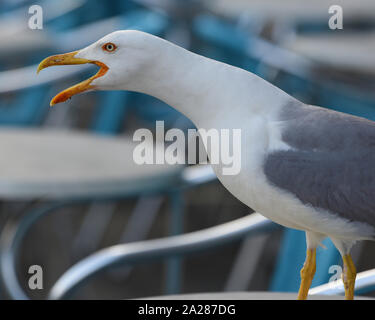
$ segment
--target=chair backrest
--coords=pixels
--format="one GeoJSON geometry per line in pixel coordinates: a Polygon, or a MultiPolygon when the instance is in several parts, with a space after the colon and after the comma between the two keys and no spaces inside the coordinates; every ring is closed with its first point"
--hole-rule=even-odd
{"type": "Polygon", "coordinates": [[[375,95],[371,92],[364,92],[357,89],[354,89],[351,87],[343,85],[339,87],[335,86],[336,87],[321,86],[318,91],[317,100],[319,105],[338,111],[343,112],[362,117],[375,121],[375,95]]]}
{"type": "MultiPolygon", "coordinates": [[[[14,96],[3,99],[0,103],[0,125],[6,125],[29,126],[39,125],[43,120],[48,104],[45,96],[49,92],[50,84],[44,84],[39,86],[27,88],[20,88],[14,96]]],[[[74,1],[70,0],[63,3],[55,0],[55,4],[45,1],[40,4],[46,9],[46,15],[44,21],[45,27],[52,29],[59,24],[61,30],[63,26],[58,22],[63,20],[65,29],[73,25],[73,17],[76,24],[77,22],[77,9],[84,4],[86,0],[74,1]],[[55,12],[60,9],[62,13],[55,12]],[[48,8],[45,8],[45,4],[48,8]]],[[[28,6],[11,11],[5,17],[11,21],[24,20],[28,6]]],[[[26,65],[38,57],[43,55],[39,54],[34,53],[33,55],[27,57],[26,65]]],[[[3,78],[3,81],[7,81],[6,76],[0,78],[3,78]]],[[[23,76],[21,71],[18,76],[23,76]]],[[[8,75],[10,74],[4,71],[4,74],[8,75]]]]}
{"type": "MultiPolygon", "coordinates": [[[[0,125],[40,125],[48,108],[48,98],[52,83],[47,81],[45,82],[41,81],[38,85],[34,85],[34,81],[23,83],[21,78],[19,82],[18,77],[30,79],[30,68],[27,68],[16,70],[12,75],[12,80],[15,84],[13,89],[7,89],[7,84],[0,88],[0,92],[17,92],[13,96],[3,100],[0,106],[0,125]]],[[[79,36],[84,38],[81,45],[89,44],[94,39],[98,39],[101,35],[102,30],[113,30],[130,28],[141,30],[161,36],[168,24],[167,18],[159,14],[144,10],[134,10],[121,16],[109,19],[100,23],[99,31],[93,24],[86,28],[82,27],[62,34],[56,33],[56,37],[61,39],[63,43],[70,37],[79,36]]],[[[99,133],[115,133],[120,130],[126,111],[129,106],[128,99],[129,93],[123,92],[100,92],[95,107],[95,114],[91,125],[91,129],[99,133]]],[[[6,71],[0,74],[0,78],[9,79],[12,72],[6,71]]],[[[55,81],[70,75],[62,73],[61,77],[51,77],[51,81],[55,81]]],[[[72,70],[71,75],[75,74],[72,70]]],[[[65,51],[72,50],[70,48],[65,51]]]]}
{"type": "Polygon", "coordinates": [[[43,85],[37,88],[31,88],[24,90],[13,100],[11,104],[3,102],[0,103],[0,125],[8,125],[27,126],[31,126],[40,124],[43,118],[48,105],[46,102],[46,92],[48,92],[48,85],[43,85]]]}

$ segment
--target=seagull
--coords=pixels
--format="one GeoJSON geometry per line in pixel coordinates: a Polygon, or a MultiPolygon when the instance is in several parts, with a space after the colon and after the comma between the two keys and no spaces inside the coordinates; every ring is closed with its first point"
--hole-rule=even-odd
{"type": "Polygon", "coordinates": [[[324,238],[329,237],[341,254],[343,261],[343,279],[346,300],[353,299],[356,274],[356,269],[349,252],[358,240],[375,240],[375,171],[373,167],[375,160],[375,122],[362,118],[303,103],[261,78],[247,71],[191,52],[159,37],[136,30],[121,30],[109,34],[82,50],[48,57],[41,62],[37,71],[52,66],[90,63],[99,66],[99,71],[92,77],[61,92],[51,100],[51,106],[65,101],[78,93],[95,90],[128,90],[153,96],[170,105],[190,119],[198,129],[241,129],[241,171],[235,175],[223,175],[223,163],[212,164],[213,170],[226,189],[246,205],[277,223],[287,227],[305,231],[307,247],[306,259],[301,271],[301,281],[297,299],[303,300],[307,298],[316,267],[316,250],[324,238]]]}

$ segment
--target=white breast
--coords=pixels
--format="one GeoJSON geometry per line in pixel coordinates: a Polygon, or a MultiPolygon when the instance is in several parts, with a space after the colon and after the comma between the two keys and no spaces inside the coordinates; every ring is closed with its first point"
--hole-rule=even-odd
{"type": "Polygon", "coordinates": [[[370,238],[373,234],[373,230],[362,223],[353,223],[345,219],[340,218],[322,210],[318,210],[304,204],[290,193],[270,184],[264,174],[263,167],[264,160],[268,153],[275,150],[283,150],[291,148],[281,140],[280,128],[277,122],[273,122],[264,117],[258,116],[250,118],[245,128],[241,128],[242,134],[241,149],[242,151],[241,170],[239,174],[234,176],[228,175],[223,175],[222,164],[212,165],[215,172],[222,184],[237,198],[246,205],[270,219],[284,226],[295,229],[311,231],[344,239],[370,238]]]}

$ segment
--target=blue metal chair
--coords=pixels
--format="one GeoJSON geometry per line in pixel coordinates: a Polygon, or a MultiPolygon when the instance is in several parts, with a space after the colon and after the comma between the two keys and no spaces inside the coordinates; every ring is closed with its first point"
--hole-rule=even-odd
{"type": "MultiPolygon", "coordinates": [[[[275,224],[255,212],[254,214],[250,215],[225,224],[200,231],[173,237],[142,242],[115,246],[104,249],[90,256],[79,262],[64,273],[54,285],[50,291],[49,299],[64,299],[71,298],[76,291],[95,275],[111,267],[118,265],[145,263],[151,260],[162,259],[172,255],[190,255],[203,250],[207,250],[248,236],[270,231],[276,228],[275,224]]],[[[355,289],[356,294],[361,295],[368,293],[375,290],[375,269],[358,274],[355,289]]],[[[310,290],[310,295],[344,295],[345,291],[341,279],[330,283],[315,287],[310,290]]]]}
{"type": "MultiPolygon", "coordinates": [[[[231,25],[209,17],[202,17],[197,20],[196,34],[210,45],[204,46],[205,53],[210,52],[220,52],[214,57],[248,69],[263,76],[268,74],[268,63],[273,61],[266,60],[267,64],[256,53],[255,46],[259,49],[259,45],[270,49],[279,50],[272,45],[249,35],[241,30],[235,28],[231,25]]],[[[305,240],[302,232],[287,229],[284,234],[280,256],[270,288],[276,291],[297,291],[299,282],[299,270],[303,263],[305,252],[305,240]]],[[[116,111],[104,109],[99,111],[98,123],[94,123],[93,128],[103,133],[110,133],[117,130],[119,126],[117,114],[122,114],[127,111],[119,101],[127,99],[127,95],[112,93],[106,97],[116,111]]],[[[125,260],[121,253],[107,260],[108,257],[104,254],[97,260],[97,255],[91,260],[84,260],[78,269],[82,273],[78,276],[74,275],[68,286],[63,289],[70,293],[70,286],[75,286],[75,281],[79,282],[88,276],[108,266],[113,263],[125,260]]],[[[327,282],[329,275],[327,271],[330,265],[339,263],[339,254],[328,240],[325,244],[329,250],[318,251],[319,264],[313,285],[327,282]]],[[[311,95],[310,89],[312,85],[310,79],[304,79],[307,73],[295,74],[290,70],[286,70],[286,75],[282,78],[281,87],[290,88],[286,91],[307,97],[311,95]],[[305,80],[301,85],[300,78],[305,80]]],[[[139,245],[135,247],[141,250],[140,257],[144,252],[146,260],[155,256],[151,242],[151,251],[142,251],[139,245]]],[[[161,250],[163,256],[176,255],[176,251],[161,250]]],[[[219,238],[205,238],[211,244],[221,243],[219,238]]],[[[66,294],[56,289],[58,294],[53,293],[52,297],[62,297],[66,294]]],[[[151,121],[160,115],[153,116],[145,111],[144,117],[150,117],[151,121]]],[[[325,96],[321,90],[317,91],[322,102],[325,96]]],[[[276,62],[272,67],[280,69],[276,62]]],[[[231,230],[234,234],[238,235],[237,230],[231,230]]],[[[193,243],[198,246],[201,242],[197,241],[193,243]]],[[[232,233],[228,233],[228,239],[232,237],[232,233]]],[[[68,279],[71,275],[76,273],[69,273],[68,279]]],[[[134,254],[138,255],[135,249],[134,254]]],[[[372,111],[370,106],[368,111],[372,111]]]]}
{"type": "MultiPolygon", "coordinates": [[[[164,119],[170,124],[175,123],[181,116],[175,112],[171,112],[171,108],[166,106],[155,99],[151,101],[147,98],[141,96],[136,99],[132,98],[132,94],[123,92],[101,92],[97,103],[95,109],[93,121],[91,128],[96,134],[114,134],[120,131],[124,117],[132,103],[137,104],[138,115],[148,121],[153,122],[157,119],[164,119]],[[143,104],[147,104],[148,112],[142,109],[143,104]],[[155,111],[150,116],[150,110],[155,111]],[[152,108],[148,105],[155,104],[152,108]]],[[[135,10],[111,20],[113,28],[118,29],[126,28],[139,29],[161,35],[169,22],[163,17],[154,13],[142,10],[135,10]],[[115,27],[114,22],[117,24],[115,27]]],[[[181,233],[182,227],[182,197],[179,191],[168,192],[171,203],[171,213],[170,234],[176,234],[181,233]]],[[[180,262],[179,259],[171,259],[168,265],[168,269],[167,292],[173,293],[178,291],[179,285],[180,262]]],[[[73,30],[56,37],[61,41],[65,39],[72,38],[77,33],[82,36],[79,30],[73,30]]],[[[20,221],[20,230],[21,234],[26,233],[28,228],[26,222],[20,221]]],[[[12,294],[12,289],[10,289],[12,296],[16,298],[23,298],[22,291],[17,292],[17,288],[12,294]]],[[[15,263],[15,259],[16,253],[11,252],[11,263],[15,263]]],[[[41,212],[48,212],[52,211],[49,206],[41,212]]],[[[27,217],[28,221],[35,221],[27,215],[27,217]]],[[[186,129],[186,125],[182,121],[182,126],[186,129]]],[[[11,287],[11,283],[7,281],[8,287],[11,287]]],[[[10,244],[11,247],[15,248],[18,246],[10,244]]],[[[86,36],[85,38],[86,42],[90,41],[86,36]]],[[[28,90],[38,91],[33,88],[28,90]]],[[[11,277],[15,282],[17,279],[11,277]]],[[[34,103],[38,105],[34,98],[34,103]]],[[[35,215],[39,215],[39,210],[35,215]]],[[[191,122],[187,123],[191,126],[191,122]]],[[[93,37],[90,34],[89,38],[93,37]]]]}
{"type": "MultiPolygon", "coordinates": [[[[75,291],[88,280],[98,273],[116,265],[145,263],[156,260],[169,258],[172,256],[185,256],[206,250],[235,241],[253,234],[258,234],[264,232],[268,232],[278,226],[272,222],[256,213],[218,226],[203,230],[186,234],[171,237],[115,246],[104,249],[82,260],[68,270],[63,275],[55,284],[50,292],[50,299],[65,299],[71,297],[72,293],[75,291]]],[[[201,183],[201,179],[206,179],[200,174],[194,173],[192,174],[199,179],[189,178],[189,174],[186,174],[184,183],[188,186],[193,186],[196,182],[201,183]]],[[[192,173],[196,168],[191,167],[187,169],[192,173]]]]}
{"type": "MultiPolygon", "coordinates": [[[[94,132],[102,134],[114,134],[120,132],[124,117],[129,107],[129,93],[121,92],[103,92],[98,93],[99,97],[91,127],[94,132]]],[[[137,29],[156,34],[161,35],[169,22],[164,17],[158,14],[143,10],[137,10],[115,18],[115,20],[111,19],[110,24],[111,28],[120,29],[129,28],[137,29]]],[[[22,124],[31,122],[27,116],[30,112],[34,117],[37,113],[35,109],[40,107],[45,111],[46,103],[41,103],[37,98],[22,93],[20,97],[25,100],[28,104],[20,106],[20,98],[17,98],[14,104],[9,109],[13,113],[4,115],[4,119],[9,118],[8,123],[20,125],[23,118],[28,118],[22,124]],[[29,113],[24,114],[25,108],[29,113]]],[[[174,212],[180,211],[180,206],[181,202],[178,194],[173,193],[171,196],[174,212]]],[[[46,98],[44,88],[33,87],[25,89],[34,95],[40,94],[42,98],[46,98]]],[[[179,232],[180,224],[172,223],[172,233],[179,232]]],[[[175,276],[171,277],[173,280],[178,272],[176,266],[172,268],[175,276]]],[[[174,215],[172,222],[182,220],[174,215]]],[[[4,92],[11,92],[12,90],[5,87],[4,92]]],[[[72,34],[80,31],[71,31],[72,34]]],[[[21,221],[20,229],[23,230],[21,221]]],[[[83,41],[91,41],[86,38],[83,41]]],[[[42,83],[48,84],[48,80],[42,83]]],[[[9,71],[5,76],[9,76],[9,71]]],[[[66,33],[65,35],[61,37],[67,37],[66,33]]]]}

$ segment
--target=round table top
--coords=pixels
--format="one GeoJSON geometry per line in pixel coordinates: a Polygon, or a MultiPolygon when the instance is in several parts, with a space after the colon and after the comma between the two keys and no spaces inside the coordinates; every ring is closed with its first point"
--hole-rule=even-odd
{"type": "MultiPolygon", "coordinates": [[[[171,295],[152,297],[142,298],[140,299],[161,300],[297,300],[297,293],[271,292],[225,292],[219,293],[215,292],[211,293],[197,293],[187,294],[171,295]]],[[[344,296],[332,295],[309,295],[308,300],[344,300],[344,296]]],[[[372,300],[375,298],[360,296],[362,297],[355,297],[356,300],[372,300]]]]}
{"type": "Polygon", "coordinates": [[[359,33],[329,33],[305,35],[296,35],[282,45],[286,48],[304,56],[333,67],[345,70],[368,74],[369,73],[375,74],[375,62],[374,58],[375,46],[375,32],[363,32],[359,33]]]}
{"type": "Polygon", "coordinates": [[[154,164],[150,165],[137,165],[133,159],[133,151],[137,143],[126,137],[106,137],[77,131],[67,130],[0,128],[0,198],[10,199],[41,198],[61,198],[123,195],[157,189],[170,184],[181,171],[183,165],[154,164]]]}
{"type": "Polygon", "coordinates": [[[229,0],[205,0],[206,5],[213,11],[224,16],[235,17],[246,15],[268,19],[285,20],[289,22],[317,19],[327,21],[329,17],[328,10],[331,5],[341,5],[343,9],[345,19],[354,18],[373,17],[375,14],[375,2],[372,0],[363,0],[359,1],[347,0],[337,0],[332,3],[322,0],[307,1],[293,0],[229,0]]]}

